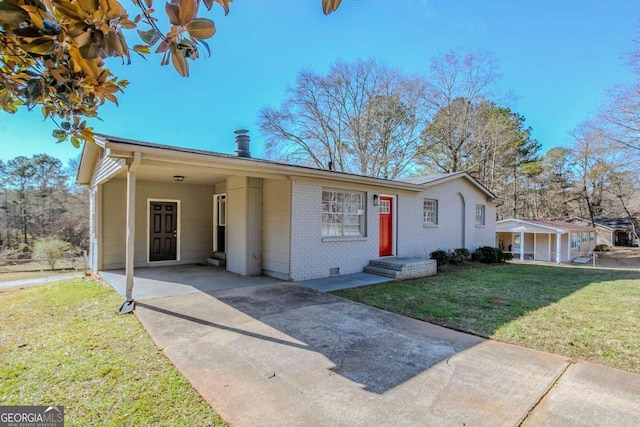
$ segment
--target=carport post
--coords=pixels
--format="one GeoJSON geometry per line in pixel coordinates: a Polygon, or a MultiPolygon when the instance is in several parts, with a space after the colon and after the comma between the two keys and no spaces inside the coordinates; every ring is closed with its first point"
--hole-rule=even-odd
{"type": "Polygon", "coordinates": [[[126,227],[126,260],[125,264],[126,284],[125,302],[120,309],[121,314],[127,313],[133,310],[133,299],[132,294],[134,282],[134,263],[135,241],[135,203],[136,199],[135,195],[136,185],[136,171],[141,159],[141,153],[135,152],[133,158],[127,161],[127,204],[126,227]]]}
{"type": "Polygon", "coordinates": [[[525,243],[524,238],[525,234],[524,232],[520,232],[520,260],[523,261],[524,259],[524,247],[525,243]]]}

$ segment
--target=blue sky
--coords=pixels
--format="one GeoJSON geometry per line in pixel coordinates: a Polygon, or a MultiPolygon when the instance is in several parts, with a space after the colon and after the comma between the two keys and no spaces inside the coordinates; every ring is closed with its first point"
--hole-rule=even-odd
{"type": "MultiPolygon", "coordinates": [[[[595,110],[605,97],[606,91],[617,83],[630,82],[634,76],[624,62],[624,53],[632,47],[632,38],[640,36],[640,3],[636,0],[549,0],[530,2],[507,0],[480,2],[476,0],[344,0],[339,10],[326,18],[321,12],[320,0],[235,0],[227,17],[218,6],[204,15],[216,21],[218,33],[210,40],[212,57],[190,62],[191,76],[183,79],[170,67],[159,67],[160,57],[151,55],[146,61],[136,56],[130,66],[121,66],[117,59],[108,63],[117,75],[130,81],[130,87],[120,97],[120,106],[106,105],[100,112],[103,122],[93,121],[95,131],[127,138],[229,153],[234,150],[233,131],[242,127],[250,130],[252,154],[260,156],[263,146],[257,123],[258,110],[265,106],[278,106],[300,70],[311,69],[323,74],[337,59],[348,61],[373,57],[408,72],[427,73],[430,58],[454,48],[489,50],[494,53],[499,62],[502,76],[498,90],[512,93],[516,98],[508,105],[522,115],[545,150],[558,145],[566,145],[568,132],[595,110]]],[[[38,110],[10,115],[0,111],[0,160],[46,152],[66,161],[80,153],[69,143],[56,144],[51,136],[54,124],[43,120],[38,110]]],[[[137,35],[131,34],[130,45],[137,43],[137,35]]],[[[156,7],[162,11],[161,1],[156,0],[156,7]]]]}

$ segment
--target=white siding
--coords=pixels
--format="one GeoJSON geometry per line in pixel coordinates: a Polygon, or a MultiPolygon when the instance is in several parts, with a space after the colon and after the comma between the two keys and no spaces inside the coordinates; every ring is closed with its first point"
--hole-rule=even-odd
{"type": "MultiPolygon", "coordinates": [[[[211,254],[212,242],[212,217],[213,207],[212,203],[213,187],[190,185],[182,183],[158,183],[137,180],[136,193],[136,225],[134,266],[147,266],[148,248],[147,232],[148,216],[147,199],[168,200],[180,200],[180,263],[184,264],[202,262],[211,254]]],[[[125,239],[126,213],[126,180],[114,179],[102,185],[102,269],[124,268],[126,243],[125,239]]]]}
{"type": "Polygon", "coordinates": [[[289,271],[291,216],[291,182],[287,180],[271,180],[265,179],[263,183],[262,241],[262,268],[264,274],[286,280],[290,278],[289,271]]]}

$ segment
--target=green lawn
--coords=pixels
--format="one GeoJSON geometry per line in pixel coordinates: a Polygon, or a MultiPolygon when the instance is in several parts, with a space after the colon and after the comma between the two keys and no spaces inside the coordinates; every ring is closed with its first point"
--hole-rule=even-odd
{"type": "Polygon", "coordinates": [[[217,426],[226,425],[155,346],[134,315],[118,315],[116,310],[122,299],[111,289],[93,280],[74,279],[20,290],[0,291],[0,405],[64,405],[66,426],[122,426],[126,425],[217,426]]]}
{"type": "Polygon", "coordinates": [[[603,364],[633,372],[640,372],[640,272],[516,264],[505,264],[497,266],[471,266],[425,278],[400,282],[395,282],[334,292],[337,295],[407,316],[501,341],[603,364]]]}

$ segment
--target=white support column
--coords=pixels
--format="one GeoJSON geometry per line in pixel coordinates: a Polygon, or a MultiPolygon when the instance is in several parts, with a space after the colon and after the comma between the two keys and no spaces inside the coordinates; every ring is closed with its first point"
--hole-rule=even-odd
{"type": "Polygon", "coordinates": [[[126,282],[126,293],[125,297],[128,302],[133,301],[132,293],[133,289],[135,241],[135,227],[136,177],[136,171],[141,159],[141,154],[135,151],[133,159],[128,162],[127,173],[127,204],[126,227],[126,260],[125,264],[126,282]]]}
{"type": "Polygon", "coordinates": [[[534,233],[534,249],[533,260],[537,260],[537,233],[534,233]]]}
{"type": "Polygon", "coordinates": [[[561,263],[561,244],[562,234],[558,232],[557,234],[556,232],[556,263],[559,264],[561,263]]]}
{"type": "Polygon", "coordinates": [[[567,260],[570,261],[572,260],[571,253],[572,248],[571,247],[571,234],[569,231],[568,236],[568,245],[567,260]]]}
{"type": "Polygon", "coordinates": [[[548,257],[547,261],[551,262],[552,260],[551,256],[552,252],[551,239],[552,234],[550,232],[548,235],[548,257]]]}
{"type": "Polygon", "coordinates": [[[524,259],[524,249],[525,243],[524,238],[525,234],[524,232],[520,232],[520,260],[523,261],[524,259]]]}

